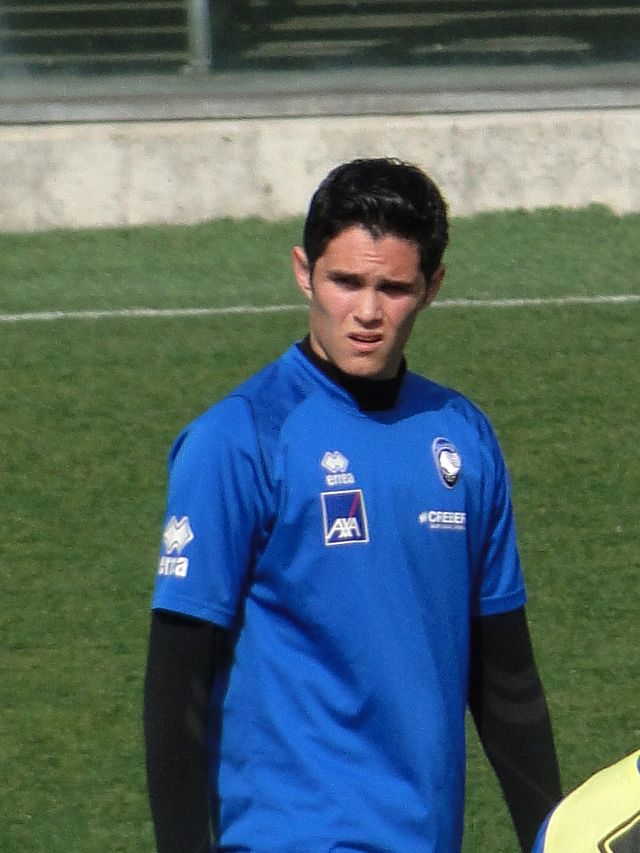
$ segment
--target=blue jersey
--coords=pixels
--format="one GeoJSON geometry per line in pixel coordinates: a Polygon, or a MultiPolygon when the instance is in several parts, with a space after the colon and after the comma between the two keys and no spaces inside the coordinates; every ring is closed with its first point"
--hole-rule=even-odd
{"type": "Polygon", "coordinates": [[[171,455],[168,506],[153,606],[207,620],[230,629],[234,641],[233,662],[213,687],[211,722],[213,812],[220,850],[284,853],[353,851],[418,853],[455,853],[461,846],[465,761],[464,720],[467,696],[470,616],[494,614],[523,606],[525,595],[516,546],[507,475],[498,445],[487,419],[463,396],[407,371],[393,410],[362,413],[348,393],[322,373],[295,346],[192,423],[177,440],[171,455]]]}

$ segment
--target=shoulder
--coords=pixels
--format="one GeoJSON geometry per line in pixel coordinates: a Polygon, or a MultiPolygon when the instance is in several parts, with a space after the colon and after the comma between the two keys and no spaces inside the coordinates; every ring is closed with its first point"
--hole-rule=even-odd
{"type": "Polygon", "coordinates": [[[410,394],[425,404],[432,406],[449,406],[459,411],[472,413],[482,418],[486,418],[480,408],[460,391],[437,382],[413,371],[407,371],[406,382],[410,394]]]}
{"type": "Polygon", "coordinates": [[[457,421],[465,423],[469,429],[475,430],[480,436],[485,436],[493,440],[495,436],[494,430],[488,416],[479,406],[458,390],[438,383],[419,374],[407,371],[406,384],[407,398],[411,401],[410,405],[422,411],[430,411],[436,413],[444,420],[457,421]]]}
{"type": "Polygon", "coordinates": [[[454,453],[462,462],[468,476],[476,475],[471,479],[484,489],[501,493],[508,481],[507,467],[498,438],[489,419],[482,409],[458,390],[445,386],[414,373],[408,373],[405,399],[409,415],[415,416],[417,428],[426,422],[431,435],[434,458],[442,453],[449,454],[454,453]]]}
{"type": "Polygon", "coordinates": [[[200,453],[214,447],[218,453],[223,448],[259,452],[269,448],[277,438],[283,425],[294,410],[303,403],[310,392],[303,373],[297,368],[295,355],[292,347],[278,359],[266,366],[234,389],[187,425],[178,436],[172,449],[171,461],[187,447],[200,453]]]}
{"type": "Polygon", "coordinates": [[[636,796],[640,795],[640,749],[626,756],[612,764],[598,771],[572,793],[572,797],[577,801],[590,803],[593,798],[606,797],[609,793],[621,795],[624,790],[634,791],[636,796]]]}

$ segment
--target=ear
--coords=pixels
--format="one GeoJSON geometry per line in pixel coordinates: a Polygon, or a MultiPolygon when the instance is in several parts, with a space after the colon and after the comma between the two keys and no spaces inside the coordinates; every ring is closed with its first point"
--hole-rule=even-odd
{"type": "Polygon", "coordinates": [[[428,307],[436,297],[441,287],[445,275],[446,269],[444,265],[440,265],[433,274],[427,283],[425,292],[425,296],[422,308],[428,307]]]}
{"type": "Polygon", "coordinates": [[[306,254],[300,246],[295,246],[292,251],[292,262],[294,274],[298,285],[304,296],[311,301],[313,294],[309,265],[306,254]]]}

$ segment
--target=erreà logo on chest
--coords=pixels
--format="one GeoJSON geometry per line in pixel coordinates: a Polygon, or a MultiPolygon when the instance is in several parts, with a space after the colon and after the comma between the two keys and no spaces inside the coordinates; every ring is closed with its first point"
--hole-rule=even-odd
{"type": "Polygon", "coordinates": [[[328,486],[345,485],[351,485],[355,483],[354,475],[348,471],[349,461],[339,450],[325,452],[320,462],[321,467],[325,470],[325,481],[328,486]]]}
{"type": "Polygon", "coordinates": [[[360,489],[342,491],[324,492],[320,494],[322,507],[324,535],[324,544],[328,546],[357,543],[367,543],[369,539],[368,525],[363,493],[360,489]]]}

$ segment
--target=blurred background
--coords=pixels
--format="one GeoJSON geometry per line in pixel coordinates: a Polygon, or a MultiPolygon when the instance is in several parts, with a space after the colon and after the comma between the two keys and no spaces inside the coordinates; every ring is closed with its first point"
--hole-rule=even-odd
{"type": "Polygon", "coordinates": [[[640,209],[640,4],[602,0],[181,0],[5,0],[0,6],[0,169],[13,180],[0,189],[0,230],[16,230],[164,222],[195,222],[213,217],[257,215],[274,218],[302,213],[311,190],[331,165],[354,156],[390,152],[428,167],[446,188],[454,212],[560,205],[579,206],[599,201],[621,212],[640,209]]]}
{"type": "Polygon", "coordinates": [[[46,74],[76,75],[181,73],[187,70],[225,71],[306,70],[428,66],[442,68],[551,65],[563,68],[585,69],[602,64],[635,63],[639,59],[638,32],[640,13],[636,4],[610,0],[371,0],[119,0],[10,0],[2,3],[2,68],[5,75],[46,74]]]}

